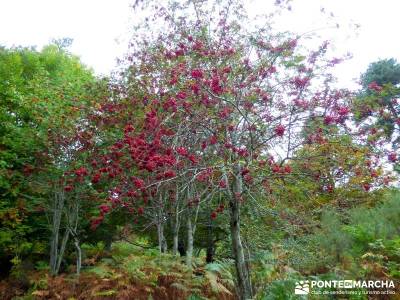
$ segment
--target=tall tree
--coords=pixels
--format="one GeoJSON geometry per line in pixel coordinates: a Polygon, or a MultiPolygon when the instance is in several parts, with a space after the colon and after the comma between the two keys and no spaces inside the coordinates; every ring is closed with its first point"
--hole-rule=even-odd
{"type": "MultiPolygon", "coordinates": [[[[47,237],[46,220],[42,210],[49,204],[53,213],[58,214],[58,208],[63,207],[64,200],[59,198],[65,194],[59,192],[56,196],[54,188],[59,185],[56,178],[60,178],[66,169],[66,164],[70,157],[65,147],[67,137],[71,132],[75,135],[84,111],[82,107],[93,101],[91,97],[92,87],[96,81],[94,75],[78,59],[63,48],[67,44],[60,42],[44,47],[41,51],[31,48],[0,48],[0,198],[0,220],[3,228],[0,239],[2,259],[20,258],[36,249],[45,248],[47,237]],[[47,203],[46,199],[54,200],[47,203]]],[[[60,227],[55,219],[53,230],[60,227]]],[[[61,216],[64,212],[60,211],[61,216]]]]}
{"type": "Polygon", "coordinates": [[[388,162],[394,164],[395,168],[400,171],[398,161],[399,161],[400,125],[400,105],[399,101],[400,93],[400,66],[395,59],[386,59],[371,63],[366,71],[361,77],[362,89],[354,102],[354,113],[356,121],[362,125],[362,134],[367,136],[367,142],[372,146],[376,146],[382,153],[386,154],[388,162]],[[384,147],[385,144],[391,144],[391,147],[384,147]]]}
{"type": "MultiPolygon", "coordinates": [[[[141,217],[148,211],[152,214],[153,204],[163,187],[173,188],[179,183],[179,193],[197,206],[212,200],[215,207],[210,216],[214,220],[224,209],[224,203],[229,207],[229,223],[232,254],[235,262],[239,299],[250,299],[253,294],[249,271],[249,262],[245,252],[241,234],[241,209],[254,192],[269,193],[268,184],[271,178],[293,176],[290,160],[302,145],[319,143],[323,137],[319,132],[301,129],[308,127],[310,118],[320,119],[329,124],[336,124],[340,130],[351,130],[346,123],[350,115],[349,100],[350,94],[344,90],[335,90],[330,85],[332,78],[328,71],[338,60],[326,58],[327,42],[315,50],[305,53],[298,45],[300,38],[285,34],[275,34],[267,27],[251,27],[240,1],[219,2],[210,9],[207,2],[190,1],[184,4],[175,3],[171,6],[153,5],[154,15],[138,28],[138,36],[132,40],[132,51],[126,57],[118,88],[119,100],[115,97],[101,107],[98,117],[120,131],[119,136],[106,154],[102,154],[97,167],[92,170],[93,176],[106,182],[108,196],[101,214],[93,223],[98,226],[110,208],[124,207],[141,217]],[[197,190],[198,200],[193,194],[197,190]]],[[[190,247],[195,209],[186,205],[188,243],[190,247]]]]}

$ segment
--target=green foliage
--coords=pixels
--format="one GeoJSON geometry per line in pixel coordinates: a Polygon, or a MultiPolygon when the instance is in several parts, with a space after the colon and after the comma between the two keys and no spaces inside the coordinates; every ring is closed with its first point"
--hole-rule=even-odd
{"type": "Polygon", "coordinates": [[[376,62],[371,63],[365,73],[361,77],[361,82],[364,89],[366,89],[370,83],[375,81],[377,84],[381,85],[389,83],[393,85],[400,83],[400,66],[394,58],[389,58],[391,59],[386,59],[380,60],[376,62]]]}
{"type": "MultiPolygon", "coordinates": [[[[342,132],[341,125],[325,122],[324,117],[310,117],[300,135],[304,138],[317,132],[321,142],[302,145],[292,159],[276,159],[280,167],[290,167],[286,174],[273,171],[265,164],[252,168],[254,189],[249,189],[250,183],[245,182],[240,220],[243,245],[257,299],[300,299],[293,294],[295,281],[310,279],[370,278],[400,278],[400,195],[398,191],[384,197],[386,190],[376,178],[382,179],[386,171],[371,164],[373,154],[370,146],[382,138],[399,137],[393,133],[399,128],[397,99],[399,95],[400,65],[393,59],[374,62],[362,76],[363,89],[354,102],[354,117],[360,122],[372,119],[363,129],[376,132],[368,137],[368,146],[362,145],[352,135],[342,132]],[[382,87],[373,89],[367,86],[374,81],[382,87]]],[[[147,98],[148,80],[153,72],[158,80],[171,71],[162,64],[178,65],[190,69],[202,59],[196,55],[192,61],[178,56],[175,61],[160,59],[160,66],[150,64],[146,74],[136,75],[133,67],[127,70],[129,83],[123,88],[109,91],[108,83],[97,79],[67,48],[72,41],[66,39],[56,41],[39,51],[33,48],[0,48],[0,262],[12,262],[10,277],[19,283],[33,286],[34,291],[50,289],[47,280],[29,282],[28,271],[44,272],[48,270],[48,218],[52,211],[52,193],[66,173],[79,166],[88,166],[90,154],[76,151],[77,136],[86,130],[93,135],[93,146],[101,155],[113,148],[112,144],[124,138],[124,124],[131,122],[138,128],[142,128],[152,105],[141,105],[141,98],[147,98]],[[96,100],[105,94],[111,111],[121,104],[122,109],[115,114],[108,111],[96,100]],[[90,117],[107,116],[92,123],[88,112],[95,112],[90,117]]],[[[210,217],[213,203],[228,204],[227,196],[211,197],[207,206],[199,209],[194,246],[198,254],[211,245],[215,248],[214,263],[204,264],[204,257],[193,257],[193,268],[188,268],[180,258],[154,248],[155,232],[148,230],[133,242],[117,241],[118,226],[132,223],[132,215],[122,210],[109,213],[96,232],[88,231],[90,217],[97,212],[98,199],[106,199],[115,182],[104,183],[104,192],[95,192],[89,178],[84,178],[66,198],[67,208],[79,202],[79,236],[83,253],[83,273],[101,281],[142,285],[151,291],[165,278],[170,287],[188,295],[190,299],[216,299],[222,295],[233,297],[235,282],[229,235],[229,204],[215,218],[210,217]]],[[[294,54],[289,48],[284,50],[272,60],[266,59],[262,68],[270,68],[276,59],[290,73],[306,66],[307,57],[294,54]]],[[[169,247],[174,218],[169,201],[165,208],[165,233],[169,247]]],[[[124,181],[138,170],[126,161],[103,157],[127,171],[124,181]]],[[[91,294],[95,297],[112,297],[118,294],[119,285],[91,294]]],[[[229,69],[233,66],[234,72],[226,79],[237,79],[243,67],[240,59],[233,59],[229,69]]],[[[144,214],[135,219],[134,230],[141,228],[152,208],[151,201],[144,214]]],[[[228,158],[210,151],[210,161],[215,169],[228,158]]],[[[240,159],[239,164],[252,163],[272,149],[251,153],[255,159],[240,159]]],[[[73,245],[67,244],[66,268],[75,259],[73,245]]],[[[210,56],[208,63],[213,68],[225,61],[210,56]]],[[[257,102],[260,95],[250,93],[246,98],[251,105],[257,102]]],[[[260,121],[259,133],[268,132],[270,124],[260,121]]],[[[180,244],[187,233],[181,218],[180,244]]],[[[193,136],[189,134],[177,135],[176,140],[190,140],[193,136]]],[[[62,210],[61,231],[65,230],[66,210],[62,210]]],[[[161,126],[174,128],[171,120],[164,118],[161,126]]],[[[176,209],[184,216],[188,211],[186,203],[176,209]]],[[[211,34],[205,27],[195,34],[207,36],[211,34]]],[[[206,112],[217,118],[219,107],[206,112]]],[[[152,56],[160,50],[155,46],[147,52],[152,56]]],[[[176,89],[185,89],[182,77],[176,89]]],[[[215,127],[221,136],[227,131],[215,127]]],[[[242,56],[240,48],[234,57],[242,56]]],[[[196,154],[208,153],[199,149],[196,154]]],[[[121,196],[121,201],[130,201],[121,196]]],[[[174,142],[171,149],[176,151],[174,142]]]]}
{"type": "Polygon", "coordinates": [[[383,202],[372,208],[364,207],[354,208],[348,211],[345,216],[331,211],[325,211],[322,216],[320,228],[316,229],[313,234],[302,236],[296,239],[288,239],[285,244],[285,248],[288,254],[288,263],[303,274],[314,274],[323,273],[336,268],[342,269],[342,272],[351,272],[355,276],[364,276],[368,273],[376,273],[377,269],[372,269],[368,262],[374,262],[379,264],[383,270],[389,270],[392,277],[397,278],[398,274],[395,270],[399,266],[400,258],[398,247],[400,232],[400,193],[390,193],[383,202]]]}
{"type": "Polygon", "coordinates": [[[140,270],[140,269],[146,265],[146,261],[142,259],[137,259],[136,257],[134,258],[132,257],[131,259],[127,259],[124,263],[123,267],[130,277],[133,278],[137,279],[142,280],[146,279],[146,274],[140,270]]]}
{"type": "Polygon", "coordinates": [[[284,246],[288,253],[287,257],[287,261],[290,266],[299,271],[305,274],[308,274],[316,272],[324,272],[331,266],[335,264],[335,258],[330,256],[326,255],[324,250],[320,249],[319,238],[321,237],[317,235],[306,236],[301,237],[297,239],[289,239],[284,242],[284,246]]]}
{"type": "Polygon", "coordinates": [[[81,248],[84,252],[86,257],[89,258],[96,258],[104,255],[105,251],[105,246],[104,242],[100,241],[95,244],[83,243],[81,246],[81,248]]]}
{"type": "Polygon", "coordinates": [[[32,290],[43,290],[48,288],[48,278],[41,278],[39,279],[34,281],[32,286],[32,290]]]}
{"type": "Polygon", "coordinates": [[[260,292],[256,299],[268,300],[279,299],[286,299],[290,300],[299,299],[299,297],[295,295],[294,294],[295,281],[293,280],[276,280],[271,284],[267,290],[263,291],[260,292]]]}
{"type": "Polygon", "coordinates": [[[50,267],[49,266],[48,262],[44,261],[37,261],[35,265],[35,269],[40,271],[43,270],[49,270],[50,267]]]}
{"type": "Polygon", "coordinates": [[[400,122],[399,124],[400,110],[398,99],[400,92],[399,84],[400,82],[400,66],[394,58],[382,60],[372,63],[361,77],[362,89],[354,102],[354,114],[356,121],[361,122],[370,119],[369,117],[373,116],[372,122],[365,122],[364,126],[366,130],[371,130],[372,132],[367,140],[371,143],[378,141],[380,138],[391,139],[395,137],[392,141],[396,150],[400,141],[398,134],[400,131],[400,122]],[[375,84],[379,85],[376,87],[370,86],[375,84]]]}
{"type": "Polygon", "coordinates": [[[233,272],[233,261],[222,261],[220,262],[216,262],[208,264],[205,267],[206,272],[205,275],[208,281],[212,291],[215,293],[224,293],[231,294],[230,290],[231,290],[235,287],[233,272]]]}
{"type": "Polygon", "coordinates": [[[95,274],[101,278],[110,278],[113,276],[113,272],[112,271],[108,266],[109,265],[105,264],[102,263],[93,267],[86,268],[86,271],[95,274]]]}
{"type": "Polygon", "coordinates": [[[141,251],[140,247],[139,247],[127,242],[115,242],[117,243],[113,243],[112,250],[112,256],[115,261],[115,262],[120,263],[125,259],[131,255],[139,253],[141,251]]]}
{"type": "Polygon", "coordinates": [[[2,229],[0,235],[0,260],[6,260],[16,256],[26,257],[28,255],[44,256],[47,242],[47,221],[43,213],[49,190],[46,186],[46,181],[54,180],[63,170],[60,163],[63,159],[55,159],[60,153],[60,145],[54,145],[55,137],[62,140],[76,124],[82,113],[80,107],[90,102],[90,87],[95,84],[96,80],[91,71],[81,64],[78,57],[72,55],[64,48],[69,41],[59,41],[59,43],[46,46],[40,51],[33,48],[0,48],[0,225],[2,229]]]}
{"type": "Polygon", "coordinates": [[[111,290],[103,291],[95,293],[94,296],[112,296],[118,293],[117,292],[117,291],[113,289],[111,290]]]}
{"type": "Polygon", "coordinates": [[[268,286],[271,282],[277,278],[278,274],[278,265],[277,258],[272,251],[262,250],[257,252],[253,255],[252,262],[252,280],[257,290],[261,290],[268,286]]]}
{"type": "Polygon", "coordinates": [[[127,242],[115,242],[112,247],[112,252],[113,264],[119,265],[128,275],[137,280],[146,281],[156,283],[158,274],[166,274],[172,270],[187,272],[187,268],[178,261],[176,259],[172,254],[160,254],[158,249],[150,248],[145,249],[127,242]],[[153,270],[149,277],[145,270],[153,270]]]}
{"type": "Polygon", "coordinates": [[[188,300],[206,300],[207,298],[202,297],[196,294],[191,294],[188,298],[188,300]]]}

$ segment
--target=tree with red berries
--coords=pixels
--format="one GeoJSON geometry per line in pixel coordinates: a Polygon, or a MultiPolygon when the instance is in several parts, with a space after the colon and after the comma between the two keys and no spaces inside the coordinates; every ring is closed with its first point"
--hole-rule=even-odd
{"type": "MultiPolygon", "coordinates": [[[[248,262],[245,257],[240,228],[240,211],[254,192],[270,193],[269,182],[271,178],[290,176],[295,179],[290,162],[294,154],[305,145],[319,144],[325,137],[315,126],[313,120],[321,120],[328,125],[335,125],[339,131],[350,130],[347,123],[350,116],[349,99],[351,95],[344,90],[336,90],[331,87],[332,77],[328,71],[338,60],[326,57],[328,42],[313,51],[305,51],[301,46],[302,38],[288,34],[275,34],[267,27],[252,27],[243,12],[244,8],[239,2],[231,1],[220,3],[209,10],[206,2],[190,1],[185,4],[176,4],[170,7],[152,6],[155,14],[137,29],[138,35],[132,40],[131,51],[124,60],[119,85],[115,86],[116,96],[102,106],[96,118],[101,124],[109,123],[116,130],[115,141],[104,154],[98,155],[97,164],[93,171],[93,185],[102,180],[108,194],[105,206],[115,208],[126,208],[140,217],[148,215],[156,217],[161,223],[169,216],[175,217],[178,223],[183,210],[186,216],[189,240],[194,231],[192,220],[197,220],[198,206],[210,201],[216,205],[209,218],[214,219],[228,207],[232,254],[235,262],[239,299],[249,299],[253,295],[248,262]],[[183,204],[170,215],[165,213],[172,194],[183,204]]],[[[98,225],[108,210],[93,222],[98,225]]]]}

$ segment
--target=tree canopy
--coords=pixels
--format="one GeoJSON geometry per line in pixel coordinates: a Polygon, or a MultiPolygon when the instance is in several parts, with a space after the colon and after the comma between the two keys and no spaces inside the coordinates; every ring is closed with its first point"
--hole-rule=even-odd
{"type": "MultiPolygon", "coordinates": [[[[6,267],[1,275],[7,278],[0,285],[0,296],[6,299],[23,294],[51,298],[119,297],[125,299],[293,299],[295,282],[312,278],[327,280],[374,278],[393,280],[399,277],[399,206],[398,175],[390,169],[398,165],[399,109],[398,100],[400,67],[393,58],[372,63],[361,78],[362,89],[358,91],[337,88],[331,71],[343,60],[329,55],[330,42],[323,42],[314,48],[306,47],[305,37],[271,30],[272,15],[264,16],[265,25],[254,23],[247,17],[242,1],[175,1],[166,5],[149,1],[137,1],[135,9],[142,5],[143,22],[137,22],[127,54],[120,59],[118,69],[108,78],[99,78],[68,50],[71,39],[58,40],[40,50],[18,47],[0,49],[0,260],[6,267]]],[[[288,1],[276,1],[276,10],[287,9],[288,1]]]]}

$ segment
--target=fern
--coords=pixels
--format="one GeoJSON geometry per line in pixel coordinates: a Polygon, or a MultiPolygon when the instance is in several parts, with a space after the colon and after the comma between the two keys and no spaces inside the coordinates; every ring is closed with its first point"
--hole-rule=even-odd
{"type": "Polygon", "coordinates": [[[207,300],[207,298],[202,297],[197,294],[193,294],[189,296],[187,300],[207,300]]]}
{"type": "Polygon", "coordinates": [[[183,291],[187,291],[188,290],[186,286],[181,283],[177,282],[175,282],[171,284],[171,287],[175,287],[175,288],[183,291]]]}
{"type": "Polygon", "coordinates": [[[108,291],[104,291],[96,292],[93,296],[97,297],[102,296],[112,296],[117,294],[117,291],[115,290],[106,290],[108,291]]]}
{"type": "Polygon", "coordinates": [[[113,275],[113,273],[107,266],[103,265],[96,265],[98,266],[90,267],[86,268],[86,271],[95,274],[101,278],[111,278],[113,275]]]}
{"type": "Polygon", "coordinates": [[[223,293],[231,295],[231,293],[223,284],[219,282],[219,279],[217,275],[213,272],[206,271],[205,276],[211,288],[212,292],[217,293],[215,294],[223,293]]]}

